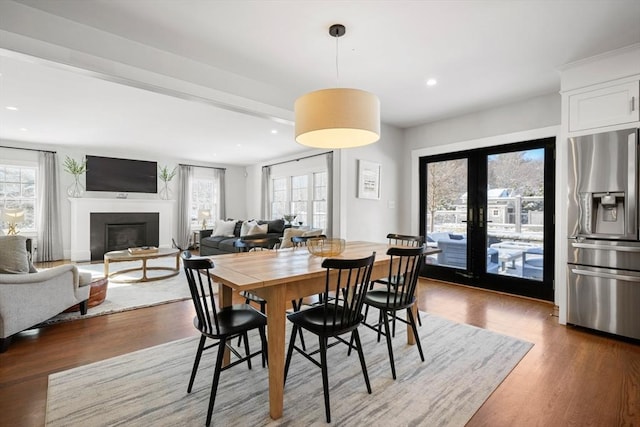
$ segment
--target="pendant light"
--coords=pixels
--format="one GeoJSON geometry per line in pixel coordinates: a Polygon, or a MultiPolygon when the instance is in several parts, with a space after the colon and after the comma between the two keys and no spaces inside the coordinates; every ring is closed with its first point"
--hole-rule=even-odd
{"type": "MultiPolygon", "coordinates": [[[[362,90],[349,88],[334,88],[315,91],[304,95],[297,99],[295,103],[295,137],[297,142],[306,146],[325,149],[332,148],[336,149],[357,147],[367,145],[378,141],[380,137],[380,103],[376,95],[362,90]]],[[[338,38],[345,34],[345,27],[339,23],[330,27],[329,34],[336,38],[336,71],[338,75],[338,38]]]]}

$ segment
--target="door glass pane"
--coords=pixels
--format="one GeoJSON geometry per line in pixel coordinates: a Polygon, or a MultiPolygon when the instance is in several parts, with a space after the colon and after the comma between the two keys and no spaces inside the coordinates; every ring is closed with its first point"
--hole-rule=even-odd
{"type": "Polygon", "coordinates": [[[487,206],[486,210],[487,232],[487,273],[520,277],[539,281],[543,280],[544,206],[544,148],[498,154],[488,156],[487,165],[487,206]]]}
{"type": "Polygon", "coordinates": [[[466,270],[467,266],[467,173],[468,166],[467,159],[457,159],[445,161],[427,163],[427,188],[426,192],[427,238],[428,246],[440,248],[441,252],[430,256],[427,263],[466,270]]]}

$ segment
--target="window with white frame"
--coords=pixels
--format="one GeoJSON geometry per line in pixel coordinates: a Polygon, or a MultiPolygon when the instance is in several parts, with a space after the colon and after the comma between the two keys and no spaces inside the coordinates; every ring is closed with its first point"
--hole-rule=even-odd
{"type": "Polygon", "coordinates": [[[271,183],[271,219],[283,218],[287,214],[296,215],[295,222],[301,225],[305,225],[315,228],[325,229],[327,216],[327,170],[310,173],[273,177],[271,183]]]}
{"type": "Polygon", "coordinates": [[[2,229],[9,229],[9,220],[7,214],[11,214],[13,218],[17,218],[16,225],[18,230],[23,231],[32,232],[36,231],[37,226],[36,211],[36,205],[37,201],[36,196],[37,170],[37,166],[4,164],[0,164],[0,221],[2,221],[2,229]]]}
{"type": "Polygon", "coordinates": [[[210,229],[216,219],[220,218],[220,181],[212,169],[196,168],[191,183],[191,204],[190,213],[191,225],[193,229],[198,229],[202,227],[204,219],[206,222],[206,227],[210,229]]]}

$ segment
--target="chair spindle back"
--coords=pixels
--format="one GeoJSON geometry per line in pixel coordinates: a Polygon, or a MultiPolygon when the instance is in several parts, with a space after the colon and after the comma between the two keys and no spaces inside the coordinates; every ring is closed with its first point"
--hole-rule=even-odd
{"type": "Polygon", "coordinates": [[[390,291],[393,285],[394,291],[387,293],[387,304],[400,305],[412,304],[419,276],[420,268],[424,262],[424,256],[425,246],[419,247],[393,247],[388,249],[387,254],[391,256],[391,260],[389,270],[389,278],[388,285],[390,291]],[[394,278],[402,278],[402,280],[391,280],[394,278]]]}
{"type": "Polygon", "coordinates": [[[181,256],[183,261],[184,269],[187,279],[198,322],[197,328],[202,331],[217,336],[220,332],[218,321],[217,310],[214,297],[214,283],[209,273],[214,267],[213,261],[207,258],[192,258],[189,252],[184,252],[181,256]]]}
{"type": "Polygon", "coordinates": [[[389,245],[402,246],[419,247],[424,244],[424,236],[414,236],[391,233],[386,236],[389,241],[389,245]]]}
{"type": "Polygon", "coordinates": [[[325,289],[322,298],[324,309],[323,326],[325,330],[337,327],[356,327],[362,320],[362,308],[365,296],[369,287],[370,278],[375,258],[375,251],[371,256],[360,259],[338,259],[328,258],[323,261],[322,267],[326,269],[325,289]],[[332,299],[329,293],[333,293],[341,298],[332,299]],[[329,305],[335,305],[336,309],[331,310],[329,305]]]}

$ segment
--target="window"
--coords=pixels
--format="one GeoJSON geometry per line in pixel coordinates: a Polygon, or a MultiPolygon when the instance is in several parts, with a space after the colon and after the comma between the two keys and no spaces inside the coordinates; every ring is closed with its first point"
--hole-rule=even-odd
{"type": "MultiPolygon", "coordinates": [[[[23,231],[35,232],[37,227],[36,218],[36,187],[37,167],[33,166],[0,164],[0,211],[11,210],[20,211],[23,215],[23,219],[17,223],[18,230],[23,231]]],[[[2,221],[2,228],[6,230],[8,227],[8,222],[2,221]]]]}
{"type": "Polygon", "coordinates": [[[271,219],[283,218],[284,214],[296,214],[295,221],[301,225],[306,225],[316,228],[326,229],[327,223],[327,171],[310,173],[302,175],[294,175],[283,177],[273,177],[271,183],[271,219]]]}
{"type": "Polygon", "coordinates": [[[213,170],[209,169],[201,170],[197,169],[191,182],[191,204],[190,215],[192,228],[200,228],[203,221],[202,212],[207,210],[209,214],[206,220],[208,228],[212,226],[215,220],[220,218],[220,200],[219,179],[212,174],[213,170]]]}

